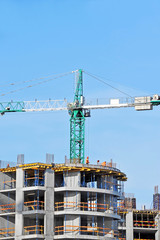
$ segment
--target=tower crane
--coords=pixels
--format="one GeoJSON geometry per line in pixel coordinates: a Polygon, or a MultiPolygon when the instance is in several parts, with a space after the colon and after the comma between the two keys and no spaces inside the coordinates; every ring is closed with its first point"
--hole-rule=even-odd
{"type": "Polygon", "coordinates": [[[2,115],[6,113],[17,112],[31,112],[50,111],[67,110],[70,115],[70,163],[84,163],[85,157],[85,118],[90,116],[90,110],[95,109],[104,109],[117,108],[134,107],[136,111],[148,110],[152,110],[154,106],[160,105],[160,96],[156,94],[152,96],[145,96],[132,98],[129,100],[121,101],[121,99],[110,99],[109,103],[103,104],[95,103],[97,104],[89,104],[85,103],[85,99],[83,93],[83,71],[84,70],[80,69],[76,71],[76,85],[74,99],[72,103],[68,102],[66,99],[62,100],[55,100],[37,101],[39,100],[31,101],[20,101],[0,102],[0,114],[2,115]]]}

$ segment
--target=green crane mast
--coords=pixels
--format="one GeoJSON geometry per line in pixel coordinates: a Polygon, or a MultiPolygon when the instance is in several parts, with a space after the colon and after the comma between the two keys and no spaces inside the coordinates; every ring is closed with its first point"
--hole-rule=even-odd
{"type": "Polygon", "coordinates": [[[70,162],[73,163],[77,162],[82,163],[84,163],[84,152],[85,146],[84,148],[85,140],[85,114],[83,108],[82,110],[83,102],[83,98],[84,100],[83,93],[83,80],[82,71],[81,69],[77,71],[76,78],[76,86],[74,100],[72,107],[72,109],[70,112],[71,116],[70,121],[70,162]]]}

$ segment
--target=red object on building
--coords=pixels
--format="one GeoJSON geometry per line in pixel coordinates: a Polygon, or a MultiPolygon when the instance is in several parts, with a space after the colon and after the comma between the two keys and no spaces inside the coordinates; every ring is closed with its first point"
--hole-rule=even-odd
{"type": "Polygon", "coordinates": [[[89,157],[87,157],[86,160],[86,164],[89,164],[89,157]]]}

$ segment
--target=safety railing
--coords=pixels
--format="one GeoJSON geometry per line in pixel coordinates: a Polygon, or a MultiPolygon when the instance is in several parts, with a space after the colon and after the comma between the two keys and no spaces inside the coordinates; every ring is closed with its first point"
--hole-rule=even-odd
{"type": "Polygon", "coordinates": [[[117,192],[121,194],[122,194],[123,190],[123,185],[120,183],[111,182],[106,180],[102,181],[96,182],[98,181],[85,182],[81,181],[83,182],[79,185],[82,187],[93,188],[104,189],[117,192]]]}
{"type": "Polygon", "coordinates": [[[15,232],[15,229],[13,228],[1,228],[0,231],[0,238],[5,237],[10,237],[14,236],[15,232]]]}
{"type": "Polygon", "coordinates": [[[44,186],[44,177],[27,177],[26,179],[25,177],[24,186],[24,187],[39,186],[44,186]]]}
{"type": "Polygon", "coordinates": [[[33,201],[24,202],[24,211],[37,210],[44,210],[44,201],[40,201],[37,200],[33,201]]]}
{"type": "Polygon", "coordinates": [[[65,202],[55,202],[55,211],[62,211],[67,209],[68,210],[72,210],[89,211],[95,211],[100,212],[111,211],[111,213],[117,213],[117,208],[109,205],[110,204],[106,204],[91,202],[75,202],[67,201],[65,202]]]}
{"type": "Polygon", "coordinates": [[[24,229],[24,235],[37,234],[43,234],[44,232],[44,226],[40,225],[35,225],[33,226],[25,226],[24,229]]]}
{"type": "Polygon", "coordinates": [[[121,184],[119,184],[117,183],[104,180],[104,188],[109,189],[107,190],[111,190],[118,191],[120,188],[121,184]]]}
{"type": "MultiPolygon", "coordinates": [[[[80,187],[91,188],[95,188],[108,190],[118,192],[121,196],[124,191],[124,186],[123,182],[120,181],[116,179],[113,180],[113,182],[106,179],[105,178],[100,180],[94,180],[86,181],[85,177],[83,178],[82,176],[81,181],[78,182],[78,186],[80,187]]],[[[63,177],[63,180],[56,182],[55,180],[55,187],[64,187],[69,186],[66,180],[63,177]]]]}
{"type": "Polygon", "coordinates": [[[11,203],[13,204],[8,204],[0,205],[0,214],[5,213],[11,212],[15,212],[15,203],[11,203]]]}
{"type": "Polygon", "coordinates": [[[82,235],[88,235],[101,236],[105,236],[115,238],[113,237],[118,238],[119,236],[119,235],[118,231],[113,230],[108,228],[99,227],[83,226],[77,226],[68,225],[64,226],[56,226],[55,229],[55,235],[71,234],[76,234],[77,237],[77,234],[82,235]]]}
{"type": "Polygon", "coordinates": [[[8,189],[12,189],[16,188],[16,180],[15,179],[13,180],[9,180],[3,181],[3,188],[4,190],[8,189]]]}
{"type": "Polygon", "coordinates": [[[158,225],[154,222],[156,221],[140,221],[134,220],[134,227],[147,228],[156,228],[157,226],[158,225]]]}

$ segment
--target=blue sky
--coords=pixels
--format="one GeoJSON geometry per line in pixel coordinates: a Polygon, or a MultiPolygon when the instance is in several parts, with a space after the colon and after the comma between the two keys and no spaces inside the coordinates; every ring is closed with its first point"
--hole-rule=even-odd
{"type": "MultiPolygon", "coordinates": [[[[112,0],[35,0],[29,1],[7,0],[0,0],[0,94],[23,87],[25,85],[6,86],[5,83],[25,81],[49,75],[68,72],[80,68],[108,79],[109,83],[133,96],[151,95],[156,93],[160,94],[160,73],[159,69],[160,63],[160,2],[156,0],[152,1],[144,0],[138,1],[112,0]]],[[[94,163],[98,158],[102,161],[108,161],[112,158],[119,168],[127,174],[128,180],[125,186],[126,192],[133,192],[137,198],[138,207],[145,203],[150,208],[154,185],[159,185],[159,155],[160,123],[159,107],[153,109],[153,111],[137,112],[133,109],[97,110],[91,112],[91,118],[86,120],[86,156],[89,155],[90,161],[94,163]]],[[[66,111],[49,113],[25,113],[21,114],[15,113],[6,115],[0,118],[1,138],[0,142],[1,146],[0,159],[7,161],[16,161],[17,154],[24,153],[26,162],[35,161],[45,161],[45,153],[55,153],[55,162],[64,162],[64,155],[69,156],[69,116],[66,111]]],[[[74,76],[70,75],[64,78],[55,80],[42,85],[0,97],[0,102],[12,100],[59,99],[66,98],[72,102],[74,94],[74,76]]],[[[84,75],[84,95],[89,98],[122,97],[123,95],[106,86],[84,75]]]]}

